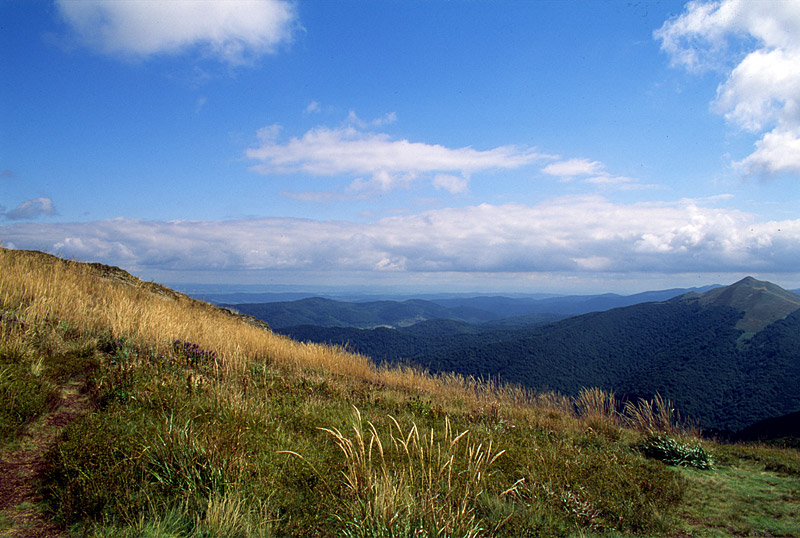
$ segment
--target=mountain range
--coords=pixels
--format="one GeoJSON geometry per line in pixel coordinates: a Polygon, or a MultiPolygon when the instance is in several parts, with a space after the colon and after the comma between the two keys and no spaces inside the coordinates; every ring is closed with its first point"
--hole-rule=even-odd
{"type": "Polygon", "coordinates": [[[713,285],[699,288],[673,289],[647,292],[626,296],[615,294],[558,296],[546,295],[523,297],[489,296],[447,296],[401,300],[357,301],[345,301],[324,297],[304,297],[296,300],[259,302],[246,299],[264,299],[264,294],[222,294],[198,296],[216,303],[262,319],[276,329],[301,325],[314,325],[326,327],[345,327],[372,328],[384,326],[398,328],[433,319],[445,319],[470,323],[502,322],[504,326],[519,326],[555,320],[563,317],[653,301],[665,300],[690,292],[702,292],[719,286],[713,285]],[[222,298],[237,299],[242,302],[218,301],[222,298]]]}
{"type": "Polygon", "coordinates": [[[323,301],[298,301],[305,307],[321,305],[325,314],[307,315],[308,324],[288,327],[290,307],[278,304],[285,317],[269,318],[256,309],[239,308],[272,324],[274,329],[300,340],[340,344],[369,356],[377,362],[408,362],[436,371],[450,371],[467,375],[496,378],[539,390],[548,389],[574,395],[587,385],[615,391],[623,401],[662,395],[704,429],[738,431],[757,422],[800,411],[800,295],[768,282],[748,277],[728,286],[696,290],[668,290],[644,295],[661,299],[566,317],[564,312],[633,299],[608,296],[535,300],[492,298],[461,299],[437,301],[438,311],[424,301],[354,307],[361,317],[343,318],[343,307],[323,301]],[[388,317],[362,317],[364,312],[396,312],[397,326],[367,329],[333,325],[337,323],[388,321],[388,317]],[[500,318],[501,304],[509,314],[527,313],[528,318],[500,318]],[[429,319],[408,325],[414,318],[446,314],[451,319],[429,319]],[[498,316],[481,322],[481,311],[498,316]],[[526,307],[552,310],[547,315],[526,307]]]}

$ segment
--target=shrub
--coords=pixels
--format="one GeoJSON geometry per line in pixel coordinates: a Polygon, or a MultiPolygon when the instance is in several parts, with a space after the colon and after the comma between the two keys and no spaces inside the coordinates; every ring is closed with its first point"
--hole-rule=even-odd
{"type": "Polygon", "coordinates": [[[63,524],[70,524],[78,522],[88,523],[92,520],[100,520],[112,514],[137,514],[146,503],[145,497],[147,493],[142,487],[144,472],[141,462],[142,447],[141,440],[150,436],[141,423],[133,423],[131,416],[119,413],[93,413],[74,421],[65,428],[59,441],[45,456],[47,472],[44,477],[44,491],[57,522],[63,524]]]}
{"type": "Polygon", "coordinates": [[[644,440],[639,443],[638,448],[645,456],[656,459],[670,465],[675,465],[691,467],[699,469],[711,469],[713,465],[713,460],[710,454],[703,449],[701,445],[695,444],[681,443],[671,437],[664,435],[648,435],[644,440]]]}

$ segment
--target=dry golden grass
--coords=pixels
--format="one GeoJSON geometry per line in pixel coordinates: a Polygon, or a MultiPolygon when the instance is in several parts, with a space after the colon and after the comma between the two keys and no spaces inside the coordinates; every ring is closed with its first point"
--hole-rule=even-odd
{"type": "Polygon", "coordinates": [[[586,389],[576,398],[550,393],[541,393],[491,380],[481,380],[454,374],[432,375],[420,368],[404,366],[377,367],[369,358],[336,346],[299,342],[256,326],[229,312],[155,284],[142,281],[117,268],[65,260],[39,252],[0,249],[0,308],[16,310],[21,317],[34,321],[55,319],[87,334],[99,335],[110,331],[112,339],[127,339],[145,343],[157,353],[167,353],[175,340],[194,343],[216,353],[214,370],[220,377],[243,376],[253,363],[264,363],[298,372],[318,371],[327,378],[345,377],[376,383],[406,394],[433,398],[438,402],[464,409],[501,409],[506,416],[524,416],[543,425],[573,426],[579,428],[584,424],[599,420],[616,425],[624,423],[638,429],[674,431],[679,420],[669,403],[659,399],[626,406],[624,416],[618,413],[614,394],[595,389],[586,389]]]}
{"type": "Polygon", "coordinates": [[[583,388],[575,400],[575,407],[578,415],[588,420],[593,421],[611,423],[615,423],[618,416],[617,409],[617,403],[615,395],[612,391],[605,391],[595,388],[583,388]]]}
{"type": "MultiPolygon", "coordinates": [[[[443,536],[477,536],[483,527],[476,515],[476,506],[494,462],[503,455],[504,450],[494,451],[491,440],[485,445],[471,441],[469,430],[456,434],[447,418],[442,438],[432,431],[422,434],[415,423],[405,430],[391,415],[387,433],[383,437],[372,422],[366,420],[366,426],[356,408],[350,436],[334,428],[319,428],[331,435],[344,456],[346,464],[343,479],[347,495],[342,500],[342,521],[356,536],[404,536],[426,531],[443,536]]],[[[503,495],[517,489],[515,483],[503,495]]]]}
{"type": "Polygon", "coordinates": [[[57,319],[87,333],[99,333],[110,329],[112,338],[138,340],[153,346],[156,351],[166,351],[175,339],[195,343],[204,348],[215,351],[218,358],[217,368],[223,373],[242,371],[252,361],[267,361],[290,367],[321,368],[333,373],[378,381],[378,372],[368,358],[350,353],[337,347],[300,343],[254,326],[213,306],[132,277],[123,280],[118,273],[108,273],[96,266],[71,262],[42,254],[1,249],[0,254],[0,305],[4,308],[15,308],[21,316],[31,320],[57,319]]]}
{"type": "Polygon", "coordinates": [[[320,369],[327,373],[378,383],[409,394],[434,396],[441,401],[456,401],[470,409],[502,402],[505,409],[529,409],[536,398],[529,390],[452,374],[432,375],[419,368],[403,366],[377,367],[367,357],[350,352],[341,347],[311,343],[301,343],[252,325],[226,311],[152,283],[144,282],[118,269],[100,265],[72,262],[41,253],[0,249],[0,307],[17,309],[20,315],[32,321],[56,319],[86,333],[101,333],[110,329],[112,338],[134,340],[147,343],[155,352],[166,353],[175,339],[196,344],[217,354],[215,369],[221,375],[242,374],[255,361],[295,370],[320,369]]]}
{"type": "Polygon", "coordinates": [[[641,399],[635,404],[631,401],[625,404],[623,419],[629,428],[648,434],[661,434],[699,436],[699,431],[681,418],[680,414],[674,407],[671,401],[657,394],[652,401],[641,399]]]}

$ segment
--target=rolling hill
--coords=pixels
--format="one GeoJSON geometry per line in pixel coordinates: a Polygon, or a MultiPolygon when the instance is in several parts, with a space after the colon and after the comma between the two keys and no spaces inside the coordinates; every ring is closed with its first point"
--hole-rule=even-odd
{"type": "Polygon", "coordinates": [[[706,428],[737,430],[764,419],[800,410],[800,297],[775,285],[748,277],[732,285],[699,294],[692,292],[664,302],[647,303],[569,318],[497,343],[459,348],[447,353],[418,356],[413,359],[435,370],[451,370],[501,378],[527,386],[561,391],[573,395],[588,383],[633,398],[659,393],[673,400],[679,408],[706,428]]]}
{"type": "MultiPolygon", "coordinates": [[[[139,279],[117,268],[58,259],[43,253],[0,249],[0,534],[7,536],[173,536],[177,537],[352,536],[729,536],[797,536],[800,530],[796,514],[800,484],[800,454],[795,450],[758,444],[729,445],[702,438],[676,421],[670,402],[658,398],[621,409],[612,394],[587,387],[575,398],[448,374],[435,376],[410,367],[375,366],[368,358],[334,347],[296,342],[269,330],[266,325],[139,279]]],[[[761,331],[746,344],[751,347],[778,322],[761,331]]],[[[468,325],[448,321],[452,330],[471,331],[468,325]]]]}
{"type": "Polygon", "coordinates": [[[430,319],[450,319],[458,321],[479,323],[500,318],[496,314],[467,306],[445,307],[433,302],[414,299],[400,302],[396,301],[345,302],[316,297],[286,302],[230,304],[225,306],[266,321],[272,328],[280,328],[297,325],[315,325],[325,327],[347,327],[370,328],[382,326],[403,327],[430,319]]]}
{"type": "Polygon", "coordinates": [[[305,297],[297,300],[258,302],[259,294],[233,294],[216,296],[237,299],[242,302],[220,301],[215,303],[260,318],[276,329],[304,325],[314,325],[322,327],[346,327],[365,328],[386,327],[401,328],[432,319],[444,319],[472,323],[489,323],[488,328],[534,325],[573,315],[631,305],[649,301],[666,300],[691,291],[703,291],[717,286],[708,286],[704,288],[674,289],[647,292],[626,296],[614,294],[562,296],[518,297],[492,296],[472,296],[417,298],[400,301],[391,300],[369,301],[345,301],[322,297],[305,297]]]}
{"type": "Polygon", "coordinates": [[[344,344],[379,361],[416,363],[437,372],[453,371],[465,375],[497,378],[529,387],[576,394],[585,386],[597,386],[633,400],[659,393],[673,400],[679,408],[706,429],[739,430],[755,422],[800,410],[800,296],[773,284],[748,277],[730,286],[714,288],[701,293],[694,291],[663,301],[639,304],[572,317],[549,324],[521,328],[482,326],[483,330],[440,324],[418,337],[411,327],[397,330],[379,329],[373,331],[348,328],[290,327],[282,330],[297,339],[344,344]]]}

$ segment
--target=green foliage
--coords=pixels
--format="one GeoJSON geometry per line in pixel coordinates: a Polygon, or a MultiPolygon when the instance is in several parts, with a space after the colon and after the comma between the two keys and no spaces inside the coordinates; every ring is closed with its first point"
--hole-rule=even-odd
{"type": "Polygon", "coordinates": [[[188,502],[200,503],[211,497],[213,493],[223,492],[227,481],[228,454],[213,450],[213,444],[201,440],[201,432],[195,431],[190,421],[179,422],[174,415],[170,415],[154,428],[154,436],[143,458],[144,471],[151,482],[155,482],[164,497],[184,500],[188,502]]]}
{"type": "Polygon", "coordinates": [[[42,351],[28,336],[32,333],[30,325],[20,319],[11,311],[0,312],[0,444],[5,444],[15,439],[23,427],[51,409],[58,400],[58,390],[45,373],[45,363],[42,351]]]}
{"type": "Polygon", "coordinates": [[[32,373],[30,364],[0,364],[0,443],[6,443],[15,438],[23,426],[50,410],[58,399],[56,388],[46,379],[39,375],[32,373]]]}
{"type": "Polygon", "coordinates": [[[636,446],[645,456],[656,459],[670,465],[677,465],[704,470],[711,469],[714,463],[710,454],[698,443],[682,443],[669,436],[663,435],[649,435],[636,446]]]}
{"type": "Polygon", "coordinates": [[[147,501],[147,491],[142,488],[142,442],[149,434],[140,422],[126,413],[120,411],[113,413],[94,413],[74,422],[67,427],[60,441],[46,456],[48,471],[45,481],[45,490],[56,519],[63,524],[101,520],[108,517],[124,518],[143,510],[147,501]]]}
{"type": "Polygon", "coordinates": [[[764,472],[774,472],[800,479],[800,450],[788,450],[784,448],[757,443],[737,443],[733,444],[720,445],[717,450],[717,458],[720,464],[733,465],[743,461],[750,462],[762,466],[764,472]]]}
{"type": "Polygon", "coordinates": [[[610,442],[594,431],[575,437],[556,432],[534,431],[523,435],[507,453],[504,463],[511,461],[522,462],[524,481],[509,498],[514,507],[501,535],[559,536],[586,533],[634,536],[667,534],[675,508],[682,502],[684,484],[680,477],[668,468],[637,456],[622,445],[610,442]]]}

